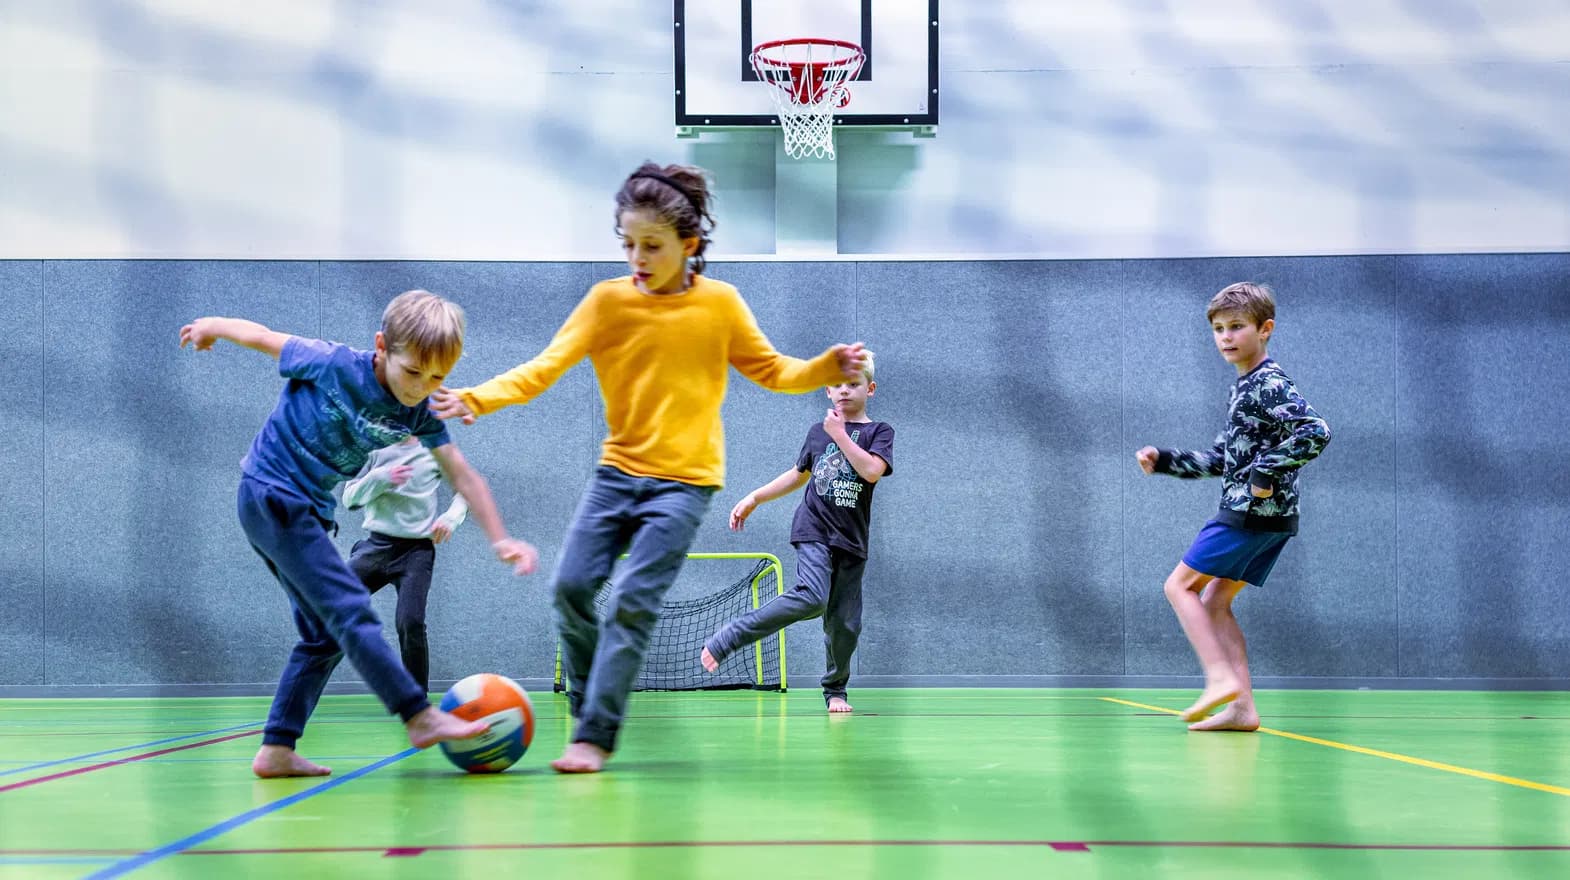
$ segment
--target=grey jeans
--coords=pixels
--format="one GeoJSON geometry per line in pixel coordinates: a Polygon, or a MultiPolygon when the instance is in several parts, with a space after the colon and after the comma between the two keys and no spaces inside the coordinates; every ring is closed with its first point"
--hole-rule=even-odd
{"type": "Polygon", "coordinates": [[[612,467],[600,466],[595,470],[564,541],[554,577],[555,601],[571,710],[578,722],[573,739],[613,751],[631,689],[639,672],[665,597],[677,576],[716,488],[630,475],[612,467]],[[629,554],[620,569],[602,623],[596,613],[595,598],[622,552],[629,554]]]}
{"type": "Polygon", "coordinates": [[[859,639],[862,609],[862,579],[866,560],[822,543],[802,542],[794,544],[797,552],[797,586],[757,609],[733,620],[710,638],[705,646],[717,660],[722,660],[741,648],[775,633],[792,623],[822,616],[825,636],[826,672],[821,681],[825,699],[846,696],[851,659],[859,639]]]}

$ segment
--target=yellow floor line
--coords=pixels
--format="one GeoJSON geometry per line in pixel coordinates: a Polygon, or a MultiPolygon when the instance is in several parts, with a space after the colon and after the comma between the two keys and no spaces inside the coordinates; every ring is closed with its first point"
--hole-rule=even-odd
{"type": "MultiPolygon", "coordinates": [[[[1570,788],[1562,787],[1409,756],[1391,752],[1368,748],[1261,726],[1258,732],[1303,742],[1310,743],[1476,778],[1564,796],[1570,796],[1570,788]]],[[[1179,716],[1180,711],[1116,698],[1102,696],[1100,700],[1132,707],[1179,716]]]]}

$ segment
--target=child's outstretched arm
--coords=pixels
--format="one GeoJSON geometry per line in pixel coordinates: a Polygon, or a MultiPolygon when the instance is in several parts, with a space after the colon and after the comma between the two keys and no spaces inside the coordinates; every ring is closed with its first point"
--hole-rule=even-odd
{"type": "Polygon", "coordinates": [[[467,500],[478,522],[492,543],[492,548],[500,561],[514,563],[514,574],[528,574],[534,572],[537,562],[537,550],[526,541],[513,538],[508,534],[485,479],[468,464],[465,458],[454,444],[448,443],[430,450],[448,482],[467,500]]]}
{"type": "Polygon", "coordinates": [[[743,529],[745,521],[758,506],[798,490],[809,480],[810,473],[797,470],[793,467],[766,484],[750,492],[733,507],[730,516],[729,525],[731,530],[738,531],[743,529]]]}
{"type": "Polygon", "coordinates": [[[202,317],[184,326],[180,329],[180,347],[185,347],[189,342],[197,351],[208,350],[219,340],[228,340],[236,344],[279,358],[283,347],[292,335],[274,331],[261,324],[244,319],[217,317],[202,317]]]}
{"type": "Polygon", "coordinates": [[[729,361],[748,379],[769,390],[786,393],[806,393],[847,378],[859,378],[865,368],[866,361],[863,343],[836,344],[810,360],[804,360],[779,353],[761,330],[746,303],[738,300],[738,310],[733,321],[729,361]]]}
{"type": "Polygon", "coordinates": [[[463,424],[473,424],[476,418],[507,406],[527,403],[552,385],[568,370],[588,355],[596,320],[594,298],[592,292],[575,309],[544,350],[531,360],[472,388],[450,389],[443,387],[430,397],[429,408],[440,419],[459,418],[463,424]]]}

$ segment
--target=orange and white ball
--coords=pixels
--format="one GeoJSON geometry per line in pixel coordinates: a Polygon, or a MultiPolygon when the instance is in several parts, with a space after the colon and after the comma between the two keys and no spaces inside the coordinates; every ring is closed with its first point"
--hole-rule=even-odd
{"type": "Polygon", "coordinates": [[[455,683],[446,693],[440,703],[440,708],[467,721],[482,720],[490,724],[490,730],[478,737],[440,743],[442,751],[455,766],[472,773],[493,773],[505,770],[521,758],[532,741],[535,725],[533,709],[526,691],[513,680],[499,674],[481,673],[469,676],[455,683]]]}

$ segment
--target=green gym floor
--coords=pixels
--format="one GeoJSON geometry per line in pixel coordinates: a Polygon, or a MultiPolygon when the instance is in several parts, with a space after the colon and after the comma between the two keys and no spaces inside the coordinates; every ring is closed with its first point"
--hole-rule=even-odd
{"type": "Polygon", "coordinates": [[[1258,695],[1267,728],[1256,734],[1190,734],[1174,716],[1193,691],[970,689],[854,690],[855,716],[828,717],[817,693],[636,694],[619,753],[605,775],[562,777],[547,769],[570,732],[562,697],[535,694],[539,725],[531,752],[507,773],[482,778],[458,773],[437,751],[411,752],[396,724],[368,697],[326,697],[300,745],[302,753],[335,769],[328,779],[257,781],[248,771],[267,704],[265,698],[0,700],[0,878],[148,877],[327,877],[724,878],[947,878],[1568,877],[1570,868],[1570,694],[1509,692],[1272,691],[1258,695]]]}

